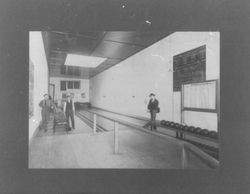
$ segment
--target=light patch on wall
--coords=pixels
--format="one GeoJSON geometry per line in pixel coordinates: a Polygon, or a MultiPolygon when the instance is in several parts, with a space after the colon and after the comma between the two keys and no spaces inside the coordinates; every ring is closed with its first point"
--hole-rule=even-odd
{"type": "Polygon", "coordinates": [[[156,81],[154,85],[155,89],[158,89],[158,83],[156,81]]]}
{"type": "Polygon", "coordinates": [[[160,55],[156,54],[152,54],[153,57],[158,57],[163,61],[165,62],[166,61],[164,57],[160,55]]]}
{"type": "Polygon", "coordinates": [[[83,98],[87,98],[86,97],[85,93],[81,93],[81,97],[83,98]]]}
{"type": "Polygon", "coordinates": [[[94,68],[98,66],[107,59],[105,58],[97,57],[87,56],[71,54],[68,54],[65,62],[65,65],[70,66],[74,66],[85,67],[94,68]]]}

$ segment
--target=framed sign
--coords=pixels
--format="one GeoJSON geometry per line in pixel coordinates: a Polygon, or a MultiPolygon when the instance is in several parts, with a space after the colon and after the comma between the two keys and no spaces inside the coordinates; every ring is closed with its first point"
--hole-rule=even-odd
{"type": "Polygon", "coordinates": [[[181,85],[185,83],[192,82],[198,82],[205,81],[206,79],[206,45],[203,45],[203,46],[196,48],[186,52],[180,54],[173,57],[173,66],[174,70],[173,77],[173,90],[174,92],[179,91],[181,91],[181,85]]]}
{"type": "Polygon", "coordinates": [[[211,112],[216,112],[218,101],[217,103],[218,97],[217,98],[218,93],[217,84],[217,80],[210,80],[206,81],[197,83],[183,84],[182,94],[183,100],[183,109],[188,110],[197,110],[211,112]]]}

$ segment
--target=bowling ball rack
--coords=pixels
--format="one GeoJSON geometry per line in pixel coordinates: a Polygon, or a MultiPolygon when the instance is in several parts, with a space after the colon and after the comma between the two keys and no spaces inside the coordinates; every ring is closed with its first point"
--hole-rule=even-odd
{"type": "Polygon", "coordinates": [[[164,128],[169,129],[174,131],[180,133],[200,138],[200,139],[204,139],[213,142],[218,143],[218,132],[214,131],[210,131],[207,129],[202,129],[199,127],[190,126],[184,125],[177,123],[163,120],[159,123],[162,128],[164,128]]]}
{"type": "Polygon", "coordinates": [[[203,129],[199,127],[184,125],[170,121],[163,120],[158,123],[160,127],[170,130],[175,131],[176,133],[176,138],[190,143],[198,147],[211,156],[217,159],[219,158],[219,149],[220,148],[209,145],[205,144],[207,143],[202,143],[186,138],[185,135],[191,136],[201,139],[199,140],[204,140],[218,144],[218,132],[214,131],[210,131],[207,129],[203,129]]]}

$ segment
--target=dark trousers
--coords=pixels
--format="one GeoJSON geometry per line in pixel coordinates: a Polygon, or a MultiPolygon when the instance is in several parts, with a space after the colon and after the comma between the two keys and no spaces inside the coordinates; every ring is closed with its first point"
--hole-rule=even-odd
{"type": "Polygon", "coordinates": [[[69,121],[69,117],[70,117],[72,125],[72,128],[75,128],[74,117],[74,115],[73,110],[66,110],[66,117],[68,126],[70,129],[69,121]]]}
{"type": "Polygon", "coordinates": [[[48,129],[48,123],[50,119],[50,114],[49,109],[43,108],[41,112],[42,117],[42,121],[40,127],[40,128],[45,130],[46,132],[48,129]]]}
{"type": "Polygon", "coordinates": [[[156,110],[152,110],[151,112],[150,110],[151,120],[151,130],[155,129],[155,131],[157,127],[156,126],[156,114],[157,114],[156,110]]]}

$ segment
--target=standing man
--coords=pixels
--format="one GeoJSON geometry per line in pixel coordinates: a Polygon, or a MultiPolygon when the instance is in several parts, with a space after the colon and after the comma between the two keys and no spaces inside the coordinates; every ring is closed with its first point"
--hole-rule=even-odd
{"type": "Polygon", "coordinates": [[[67,99],[65,103],[64,104],[64,113],[65,113],[68,125],[68,130],[71,130],[69,121],[69,117],[70,117],[72,126],[72,129],[75,129],[74,116],[75,112],[75,108],[74,103],[70,94],[67,94],[67,99]]]}
{"type": "Polygon", "coordinates": [[[151,120],[151,130],[155,130],[157,129],[156,124],[156,114],[159,113],[159,101],[155,98],[155,94],[152,93],[149,95],[150,99],[147,109],[148,107],[148,112],[150,112],[151,120]]]}
{"type": "Polygon", "coordinates": [[[44,98],[39,104],[39,106],[43,109],[41,110],[42,120],[41,125],[39,127],[40,129],[44,129],[45,133],[48,129],[48,123],[50,119],[50,114],[51,106],[53,106],[52,102],[49,99],[49,98],[48,94],[44,94],[44,98]]]}

